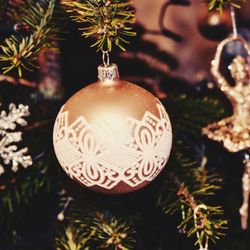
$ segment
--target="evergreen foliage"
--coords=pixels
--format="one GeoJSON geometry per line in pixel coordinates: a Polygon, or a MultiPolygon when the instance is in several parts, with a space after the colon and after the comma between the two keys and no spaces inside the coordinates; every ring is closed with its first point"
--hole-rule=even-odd
{"type": "MultiPolygon", "coordinates": [[[[161,102],[167,107],[173,126],[174,142],[170,161],[167,170],[161,178],[163,179],[157,192],[151,198],[151,204],[154,209],[160,209],[164,214],[177,215],[179,231],[194,239],[195,244],[210,242],[214,242],[226,233],[227,224],[221,204],[215,204],[214,200],[222,184],[222,180],[215,169],[207,168],[207,158],[201,138],[201,128],[210,122],[221,118],[229,114],[226,106],[216,97],[189,97],[183,94],[169,93],[168,97],[161,102]]],[[[141,210],[139,218],[118,215],[109,209],[97,209],[76,199],[72,200],[65,212],[65,218],[63,222],[56,223],[58,227],[55,236],[55,247],[59,250],[71,250],[114,249],[119,250],[134,249],[136,245],[136,224],[144,216],[141,210]]],[[[55,14],[59,2],[55,0],[26,1],[18,0],[18,10],[13,9],[7,14],[15,21],[21,21],[30,27],[30,33],[24,36],[14,35],[5,39],[1,46],[0,57],[3,73],[7,74],[14,70],[18,72],[19,77],[23,76],[23,71],[37,69],[36,63],[39,52],[45,48],[55,49],[53,41],[57,40],[57,35],[59,31],[55,14]]],[[[134,11],[129,1],[117,0],[83,0],[81,1],[65,1],[64,4],[71,15],[73,21],[83,24],[82,33],[84,37],[93,37],[97,41],[93,44],[98,50],[111,51],[115,45],[124,50],[127,43],[127,36],[135,36],[131,25],[135,23],[134,11]]],[[[20,204],[27,203],[42,190],[48,190],[57,198],[61,196],[61,207],[65,204],[68,194],[58,195],[61,185],[56,185],[55,190],[50,189],[51,178],[55,178],[55,182],[60,182],[60,176],[48,172],[48,162],[37,163],[37,170],[40,174],[23,179],[12,187],[1,192],[1,211],[3,215],[7,213],[12,214],[20,204]]],[[[208,2],[210,10],[215,8],[222,9],[229,6],[239,7],[243,0],[212,0],[208,2]]],[[[4,218],[0,218],[0,222],[4,222],[4,218]]]]}
{"type": "Polygon", "coordinates": [[[96,42],[91,46],[93,47],[97,46],[97,50],[110,51],[112,50],[112,46],[114,45],[118,46],[121,50],[125,50],[124,45],[128,44],[127,36],[135,36],[135,32],[132,31],[131,25],[135,23],[135,16],[134,11],[131,7],[131,2],[124,0],[87,0],[85,1],[75,1],[65,2],[65,5],[69,7],[67,12],[72,13],[72,20],[82,24],[85,26],[79,29],[82,31],[82,36],[86,37],[93,36],[96,38],[96,42]]]}
{"type": "Polygon", "coordinates": [[[26,25],[27,25],[29,34],[24,36],[18,35],[13,35],[10,37],[6,38],[0,47],[1,48],[0,55],[0,61],[2,64],[2,69],[3,75],[13,70],[17,71],[19,77],[22,77],[23,71],[24,70],[32,71],[34,68],[38,68],[36,62],[40,51],[45,48],[49,48],[54,49],[53,45],[53,41],[55,41],[55,35],[58,31],[58,27],[53,24],[53,20],[55,12],[56,0],[50,0],[35,1],[29,0],[22,3],[19,7],[18,14],[13,7],[11,10],[14,21],[19,21],[26,25]]]}
{"type": "Polygon", "coordinates": [[[217,9],[221,11],[222,13],[223,9],[227,8],[231,6],[237,8],[241,8],[242,4],[246,1],[244,0],[205,0],[205,1],[208,5],[209,10],[212,10],[217,9]]]}

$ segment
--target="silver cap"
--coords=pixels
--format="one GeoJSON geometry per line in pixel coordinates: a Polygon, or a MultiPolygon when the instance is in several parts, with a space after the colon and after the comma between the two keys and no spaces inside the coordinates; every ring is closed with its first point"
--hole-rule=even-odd
{"type": "Polygon", "coordinates": [[[118,68],[116,64],[111,64],[107,66],[101,65],[98,67],[98,79],[101,81],[112,80],[110,81],[117,79],[119,79],[119,73],[118,68]]]}

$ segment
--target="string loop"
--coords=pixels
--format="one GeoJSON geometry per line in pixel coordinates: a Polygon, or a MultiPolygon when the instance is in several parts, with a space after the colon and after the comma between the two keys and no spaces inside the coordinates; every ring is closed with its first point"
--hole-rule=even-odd
{"type": "Polygon", "coordinates": [[[109,50],[104,51],[106,50],[102,50],[102,55],[103,65],[106,67],[110,65],[109,50]]]}
{"type": "Polygon", "coordinates": [[[233,29],[233,36],[236,37],[238,36],[238,34],[236,22],[235,8],[232,6],[231,5],[230,10],[232,23],[233,29]]]}

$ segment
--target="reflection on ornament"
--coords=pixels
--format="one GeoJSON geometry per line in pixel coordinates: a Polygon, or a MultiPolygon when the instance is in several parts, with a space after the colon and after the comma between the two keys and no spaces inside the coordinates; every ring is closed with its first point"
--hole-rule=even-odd
{"type": "MultiPolygon", "coordinates": [[[[209,125],[201,131],[211,139],[222,142],[225,148],[230,152],[238,152],[244,150],[249,152],[250,148],[250,67],[247,61],[250,57],[250,49],[246,41],[242,38],[235,35],[223,41],[219,44],[215,58],[212,64],[212,73],[221,91],[225,93],[232,105],[233,109],[233,115],[218,122],[209,125]],[[230,65],[229,68],[231,75],[235,82],[235,86],[230,85],[220,72],[220,61],[222,52],[226,44],[238,41],[242,43],[249,57],[246,59],[241,56],[236,56],[230,65]]],[[[248,209],[248,205],[250,192],[249,163],[249,157],[243,161],[245,166],[244,175],[242,180],[243,192],[243,204],[240,210],[242,227],[243,229],[247,229],[248,209]]]]}
{"type": "Polygon", "coordinates": [[[96,191],[108,193],[126,193],[131,192],[143,187],[153,180],[160,172],[167,162],[170,152],[172,141],[172,134],[170,120],[164,108],[157,98],[145,90],[131,83],[122,81],[118,79],[118,71],[115,65],[99,67],[99,77],[100,81],[89,86],[83,89],[70,98],[62,108],[57,117],[54,129],[54,145],[56,154],[59,161],[65,171],[71,178],[96,191]]]}
{"type": "Polygon", "coordinates": [[[208,20],[208,24],[211,26],[214,26],[219,25],[221,21],[220,18],[220,13],[216,13],[216,14],[209,16],[207,22],[208,20]]]}

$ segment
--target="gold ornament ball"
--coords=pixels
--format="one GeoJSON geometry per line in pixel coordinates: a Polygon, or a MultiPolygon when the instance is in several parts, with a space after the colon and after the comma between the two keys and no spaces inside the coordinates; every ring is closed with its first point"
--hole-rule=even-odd
{"type": "Polygon", "coordinates": [[[157,98],[143,88],[128,82],[122,81],[118,78],[118,71],[116,65],[112,64],[111,66],[99,66],[99,81],[88,86],[82,89],[69,99],[61,109],[57,117],[54,128],[53,138],[55,153],[64,171],[74,180],[94,191],[112,194],[117,194],[133,192],[149,184],[161,171],[165,165],[169,157],[172,143],[172,133],[170,120],[163,106],[157,98]]]}

